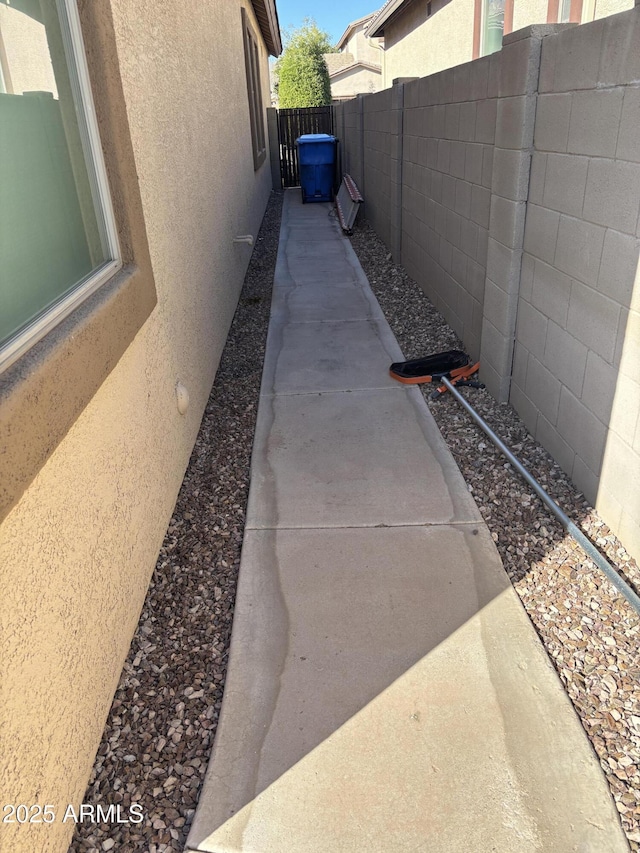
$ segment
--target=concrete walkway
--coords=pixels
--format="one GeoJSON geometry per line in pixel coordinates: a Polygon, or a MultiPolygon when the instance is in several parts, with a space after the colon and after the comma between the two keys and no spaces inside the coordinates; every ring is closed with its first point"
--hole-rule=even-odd
{"type": "Polygon", "coordinates": [[[401,386],[387,376],[389,363],[403,358],[350,245],[323,204],[301,205],[299,191],[288,191],[285,200],[268,343],[252,463],[252,478],[229,665],[221,719],[187,849],[220,853],[548,853],[618,853],[629,850],[603,776],[579,722],[510,583],[481,516],[418,390],[401,386]]]}

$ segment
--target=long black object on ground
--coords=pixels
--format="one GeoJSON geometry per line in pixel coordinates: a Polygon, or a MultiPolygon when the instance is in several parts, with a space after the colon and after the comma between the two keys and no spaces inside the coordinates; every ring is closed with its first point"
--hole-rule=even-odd
{"type": "Polygon", "coordinates": [[[530,486],[559,521],[565,529],[582,548],[588,556],[606,576],[636,612],[640,616],[640,598],[635,592],[600,553],[593,544],[565,513],[484,420],[457,390],[447,377],[442,377],[441,381],[508,460],[514,468],[530,486]]]}

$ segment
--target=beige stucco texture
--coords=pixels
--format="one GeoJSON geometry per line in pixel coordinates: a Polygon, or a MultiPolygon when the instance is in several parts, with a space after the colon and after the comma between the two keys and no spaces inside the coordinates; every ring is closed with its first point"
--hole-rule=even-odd
{"type": "MultiPolygon", "coordinates": [[[[546,23],[548,14],[548,0],[515,0],[513,7],[513,18],[512,33],[529,25],[546,23]]],[[[620,0],[614,0],[614,2],[620,2],[620,0]]]]}
{"type": "Polygon", "coordinates": [[[372,70],[362,66],[356,66],[356,67],[343,71],[331,78],[331,91],[333,99],[343,99],[352,98],[357,93],[370,93],[378,91],[381,87],[382,75],[380,71],[372,70]]]}
{"type": "MultiPolygon", "coordinates": [[[[233,243],[234,235],[257,233],[271,186],[268,160],[254,173],[239,1],[203,5],[199,0],[138,1],[112,0],[115,36],[159,304],[123,357],[0,528],[0,562],[3,578],[2,626],[3,640],[1,732],[3,761],[0,772],[2,803],[52,804],[59,817],[52,825],[3,826],[2,849],[18,853],[66,850],[74,825],[60,822],[66,805],[82,799],[106,717],[215,374],[251,251],[247,243],[233,243]],[[175,387],[179,380],[187,387],[191,403],[184,417],[177,410],[175,387]]],[[[264,104],[268,103],[267,56],[251,6],[244,3],[260,45],[264,104]]]]}
{"type": "Polygon", "coordinates": [[[449,67],[464,63],[472,58],[473,48],[474,0],[432,0],[432,15],[427,19],[427,0],[417,0],[396,20],[391,20],[385,27],[385,44],[383,68],[384,87],[390,87],[395,78],[406,77],[423,77],[449,67]]]}
{"type": "Polygon", "coordinates": [[[52,67],[50,63],[43,62],[43,56],[48,56],[47,42],[44,24],[8,5],[0,4],[0,49],[5,54],[0,60],[0,67],[7,93],[20,95],[24,92],[35,91],[43,91],[52,92],[57,98],[57,89],[52,67]]]}
{"type": "Polygon", "coordinates": [[[583,12],[583,22],[589,20],[596,20],[624,11],[634,8],[635,3],[634,0],[591,0],[590,4],[584,3],[593,9],[593,14],[586,19],[583,12]]]}
{"type": "MultiPolygon", "coordinates": [[[[547,0],[515,0],[513,10],[513,22],[512,31],[515,32],[521,28],[535,24],[542,24],[547,22],[549,4],[547,0]]],[[[583,0],[582,11],[582,23],[584,23],[633,8],[635,0],[583,0]]]]}
{"type": "Polygon", "coordinates": [[[341,51],[352,54],[356,61],[379,64],[381,60],[381,51],[378,43],[379,39],[373,39],[365,35],[365,31],[370,22],[370,19],[363,19],[359,24],[352,24],[348,36],[340,46],[341,51]]]}
{"type": "Polygon", "coordinates": [[[364,33],[373,16],[372,15],[350,24],[338,45],[339,53],[325,55],[331,78],[331,92],[333,101],[352,98],[361,93],[365,94],[378,91],[382,88],[382,51],[377,39],[368,38],[364,33]]]}
{"type": "MultiPolygon", "coordinates": [[[[475,0],[431,0],[431,10],[429,14],[427,0],[416,0],[411,3],[405,3],[397,17],[391,17],[384,27],[383,88],[391,86],[394,79],[405,77],[423,77],[474,59],[474,25],[477,15],[475,0]]],[[[509,32],[515,32],[530,25],[547,23],[549,11],[549,0],[513,0],[513,19],[509,32]]],[[[634,0],[583,0],[582,21],[586,22],[633,8],[634,0]]]]}

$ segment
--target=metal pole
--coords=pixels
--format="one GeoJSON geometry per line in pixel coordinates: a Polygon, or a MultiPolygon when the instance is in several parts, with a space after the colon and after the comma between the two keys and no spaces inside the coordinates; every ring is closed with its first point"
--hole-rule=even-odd
{"type": "Polygon", "coordinates": [[[640,598],[601,554],[584,534],[569,518],[511,451],[453,385],[448,378],[443,377],[442,382],[478,425],[498,448],[516,470],[535,492],[567,531],[582,548],[588,556],[606,576],[636,612],[640,616],[640,598]]]}

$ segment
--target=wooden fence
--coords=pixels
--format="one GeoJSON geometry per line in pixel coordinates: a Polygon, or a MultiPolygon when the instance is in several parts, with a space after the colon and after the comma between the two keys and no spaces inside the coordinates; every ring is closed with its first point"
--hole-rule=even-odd
{"type": "Polygon", "coordinates": [[[328,106],[278,110],[278,137],[282,183],[283,187],[294,187],[299,185],[299,168],[297,148],[295,142],[298,137],[305,134],[325,133],[333,134],[333,127],[332,108],[328,106]]]}

